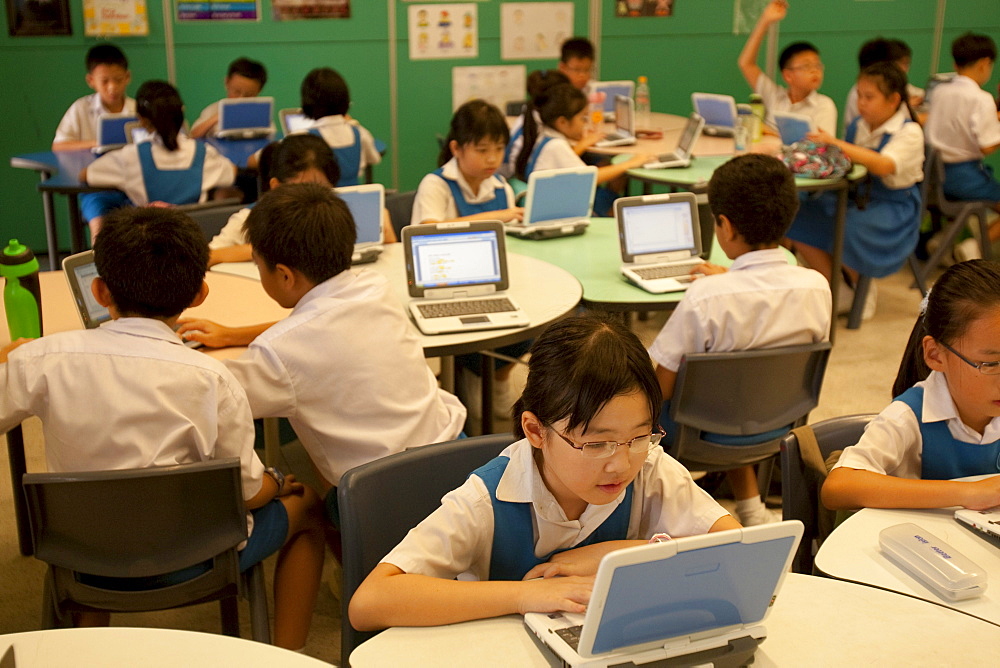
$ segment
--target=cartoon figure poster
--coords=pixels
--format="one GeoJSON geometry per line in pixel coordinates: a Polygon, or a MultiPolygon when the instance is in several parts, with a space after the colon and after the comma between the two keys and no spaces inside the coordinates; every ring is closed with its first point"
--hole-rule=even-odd
{"type": "Polygon", "coordinates": [[[573,2],[537,2],[535,3],[501,3],[501,57],[505,60],[548,59],[559,59],[561,43],[573,36],[573,2]]]}
{"type": "Polygon", "coordinates": [[[454,3],[452,4],[417,4],[408,6],[409,52],[410,60],[433,59],[477,58],[478,54],[478,17],[476,3],[454,3]]]}
{"type": "Polygon", "coordinates": [[[615,14],[618,17],[640,17],[647,16],[662,17],[673,16],[674,0],[616,0],[615,7],[616,7],[615,14]]]}
{"type": "Polygon", "coordinates": [[[503,110],[508,102],[524,100],[526,85],[526,67],[522,65],[510,65],[506,66],[472,66],[452,68],[452,92],[453,98],[452,109],[454,110],[467,101],[477,98],[483,99],[503,110]]]}

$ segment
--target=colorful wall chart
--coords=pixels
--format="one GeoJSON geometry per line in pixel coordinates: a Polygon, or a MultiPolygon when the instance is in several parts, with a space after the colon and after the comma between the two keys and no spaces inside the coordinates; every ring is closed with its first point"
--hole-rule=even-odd
{"type": "Polygon", "coordinates": [[[408,6],[409,52],[410,60],[461,58],[478,58],[478,16],[476,3],[453,3],[451,4],[422,4],[408,6]]]}

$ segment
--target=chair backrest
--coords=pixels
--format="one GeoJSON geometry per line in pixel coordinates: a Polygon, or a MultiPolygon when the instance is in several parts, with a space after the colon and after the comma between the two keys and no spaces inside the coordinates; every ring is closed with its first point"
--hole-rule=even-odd
{"type": "Polygon", "coordinates": [[[397,238],[401,238],[401,232],[402,228],[410,224],[416,191],[409,191],[385,196],[385,206],[389,213],[392,225],[396,233],[397,238]]]}
{"type": "Polygon", "coordinates": [[[354,591],[382,558],[404,538],[407,532],[435,510],[446,493],[462,485],[472,471],[492,459],[515,440],[511,433],[481,436],[419,447],[376,460],[348,471],[340,480],[338,495],[343,551],[342,622],[342,666],[348,666],[350,652],[359,644],[375,634],[357,632],[349,623],[348,606],[354,591]]]}
{"type": "Polygon", "coordinates": [[[508,101],[505,106],[505,115],[509,117],[519,116],[523,114],[528,102],[524,100],[516,100],[514,101],[508,101]]]}
{"type": "MultiPolygon", "coordinates": [[[[816,541],[819,533],[819,513],[823,510],[819,501],[819,491],[824,478],[807,466],[801,455],[799,440],[795,433],[789,433],[781,442],[782,505],[783,519],[799,519],[804,525],[804,535],[793,562],[793,571],[811,575],[816,541]]],[[[825,460],[835,451],[857,443],[869,422],[874,418],[875,414],[861,414],[827,419],[811,426],[819,446],[821,457],[825,460]]]]}
{"type": "Polygon", "coordinates": [[[919,184],[919,189],[921,204],[921,211],[923,212],[927,210],[931,203],[931,196],[936,201],[939,195],[936,190],[942,183],[943,179],[938,176],[937,171],[940,168],[943,172],[943,165],[937,158],[937,153],[931,144],[925,142],[924,149],[923,179],[919,184]],[[931,192],[932,185],[935,189],[934,193],[931,192]]]}
{"type": "Polygon", "coordinates": [[[183,211],[199,225],[207,241],[211,241],[213,237],[219,233],[233,214],[245,207],[236,197],[199,204],[176,207],[183,211]]]}

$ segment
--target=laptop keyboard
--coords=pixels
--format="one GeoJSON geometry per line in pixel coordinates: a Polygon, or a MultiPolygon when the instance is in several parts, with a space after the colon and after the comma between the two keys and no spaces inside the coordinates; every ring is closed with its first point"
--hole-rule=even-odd
{"type": "Polygon", "coordinates": [[[574,651],[578,651],[578,648],[582,631],[582,625],[557,629],[555,631],[557,635],[567,643],[574,651]]]}
{"type": "Polygon", "coordinates": [[[689,274],[694,265],[690,264],[682,265],[666,265],[647,267],[633,267],[632,271],[644,280],[649,280],[685,276],[689,274]]]}
{"type": "Polygon", "coordinates": [[[461,316],[473,314],[508,312],[517,310],[508,298],[496,298],[494,299],[486,299],[466,301],[456,301],[427,304],[418,304],[417,307],[424,318],[431,318],[461,316]]]}

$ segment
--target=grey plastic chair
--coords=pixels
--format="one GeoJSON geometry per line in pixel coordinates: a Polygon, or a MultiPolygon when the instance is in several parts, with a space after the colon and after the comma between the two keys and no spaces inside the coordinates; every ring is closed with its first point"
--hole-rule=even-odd
{"type": "MultiPolygon", "coordinates": [[[[824,478],[808,467],[801,456],[799,440],[794,433],[790,433],[781,441],[782,510],[784,520],[799,519],[805,527],[803,537],[793,561],[793,572],[812,574],[815,551],[818,547],[817,540],[819,536],[819,512],[826,512],[819,503],[819,492],[824,478]]],[[[875,414],[859,414],[825,420],[811,425],[824,460],[833,452],[857,443],[868,423],[874,418],[875,414]]]]}
{"type": "Polygon", "coordinates": [[[134,612],[170,609],[219,599],[224,634],[239,637],[237,596],[249,599],[253,639],[270,643],[267,603],[262,566],[258,564],[241,576],[236,547],[247,538],[246,512],[242,494],[239,459],[230,458],[199,463],[142,469],[69,473],[26,473],[23,479],[36,558],[49,564],[43,595],[42,628],[68,625],[70,611],[134,612]],[[108,580],[122,578],[151,578],[190,568],[199,574],[183,582],[159,586],[108,580]]]}
{"type": "Polygon", "coordinates": [[[200,227],[207,241],[211,241],[213,237],[219,233],[228,221],[231,215],[245,207],[237,198],[228,198],[228,199],[212,201],[199,204],[180,206],[176,208],[182,211],[192,218],[200,227]]]}
{"type": "Polygon", "coordinates": [[[391,222],[396,234],[397,239],[401,239],[401,232],[402,228],[410,224],[416,191],[409,191],[385,196],[385,206],[389,213],[391,222]]]}
{"type": "Polygon", "coordinates": [[[338,491],[343,557],[341,666],[349,666],[350,653],[362,642],[376,634],[356,631],[349,623],[348,608],[351,597],[366,576],[405,536],[408,531],[439,507],[441,499],[448,492],[462,485],[472,471],[491,460],[515,440],[511,433],[487,435],[413,448],[349,470],[341,479],[338,491]]]}

